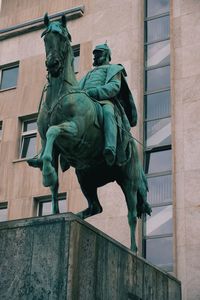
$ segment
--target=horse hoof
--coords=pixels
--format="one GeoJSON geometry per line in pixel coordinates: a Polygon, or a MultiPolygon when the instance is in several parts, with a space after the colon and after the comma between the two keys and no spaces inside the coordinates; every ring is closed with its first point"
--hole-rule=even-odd
{"type": "Polygon", "coordinates": [[[135,246],[131,246],[131,251],[135,254],[137,254],[138,249],[136,245],[135,246]]]}
{"type": "Polygon", "coordinates": [[[33,158],[32,159],[28,159],[27,161],[28,165],[32,167],[41,169],[42,170],[43,165],[43,161],[41,159],[37,159],[33,158]]]}
{"type": "Polygon", "coordinates": [[[102,212],[103,210],[101,206],[97,206],[99,207],[92,208],[94,209],[88,208],[76,214],[79,218],[84,219],[88,218],[89,217],[93,216],[102,212]]]}

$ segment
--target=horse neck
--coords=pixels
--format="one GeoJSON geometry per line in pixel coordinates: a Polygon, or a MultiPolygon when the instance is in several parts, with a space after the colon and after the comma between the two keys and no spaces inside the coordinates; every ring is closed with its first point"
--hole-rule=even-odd
{"type": "Polygon", "coordinates": [[[76,79],[73,64],[73,51],[71,47],[70,49],[64,63],[64,67],[63,72],[64,76],[64,80],[67,84],[67,86],[69,89],[78,84],[77,80],[76,79]]]}
{"type": "Polygon", "coordinates": [[[57,77],[52,77],[49,73],[49,84],[47,92],[46,101],[46,103],[50,108],[53,103],[59,99],[59,97],[66,93],[66,94],[71,91],[76,87],[78,83],[76,79],[72,63],[72,57],[69,55],[65,58],[63,70],[59,76],[57,77]]]}

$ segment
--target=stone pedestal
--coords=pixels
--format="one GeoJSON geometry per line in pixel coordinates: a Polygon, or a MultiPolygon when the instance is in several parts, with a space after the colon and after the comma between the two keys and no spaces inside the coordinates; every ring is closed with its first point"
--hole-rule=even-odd
{"type": "Polygon", "coordinates": [[[126,248],[87,223],[70,213],[60,215],[5,222],[0,224],[0,299],[7,300],[47,300],[55,300],[59,299],[76,300],[137,300],[141,299],[152,300],[181,300],[181,283],[171,276],[162,272],[134,254],[126,248]]]}

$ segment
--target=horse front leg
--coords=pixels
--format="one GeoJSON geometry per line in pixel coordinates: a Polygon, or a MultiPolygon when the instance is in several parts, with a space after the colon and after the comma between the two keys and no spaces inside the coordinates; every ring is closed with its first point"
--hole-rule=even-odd
{"type": "Polygon", "coordinates": [[[41,141],[42,148],[39,153],[40,154],[38,154],[34,157],[27,160],[28,165],[35,168],[39,168],[42,172],[43,164],[42,157],[45,149],[46,141],[45,142],[42,138],[41,141]]]}
{"type": "MultiPolygon", "coordinates": [[[[58,169],[56,166],[57,180],[57,181],[55,185],[54,186],[50,186],[52,197],[52,205],[51,210],[52,208],[52,214],[58,214],[59,212],[58,197],[58,190],[59,186],[58,177],[58,169]]],[[[57,159],[56,164],[58,161],[57,159]]]]}
{"type": "Polygon", "coordinates": [[[48,130],[46,134],[46,144],[42,158],[43,164],[42,172],[43,176],[43,184],[45,187],[49,187],[54,188],[56,185],[58,181],[58,178],[57,173],[55,169],[52,164],[53,154],[53,147],[55,139],[60,135],[61,131],[62,130],[58,127],[60,126],[51,126],[48,130]]]}

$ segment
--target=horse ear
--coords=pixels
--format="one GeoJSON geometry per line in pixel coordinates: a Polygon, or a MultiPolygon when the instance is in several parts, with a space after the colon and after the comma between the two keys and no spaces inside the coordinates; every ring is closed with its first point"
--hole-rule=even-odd
{"type": "Polygon", "coordinates": [[[48,13],[45,13],[44,18],[44,23],[47,28],[49,24],[49,20],[48,13]]]}
{"type": "Polygon", "coordinates": [[[61,23],[63,27],[66,27],[67,20],[65,15],[63,14],[61,18],[61,23]]]}

